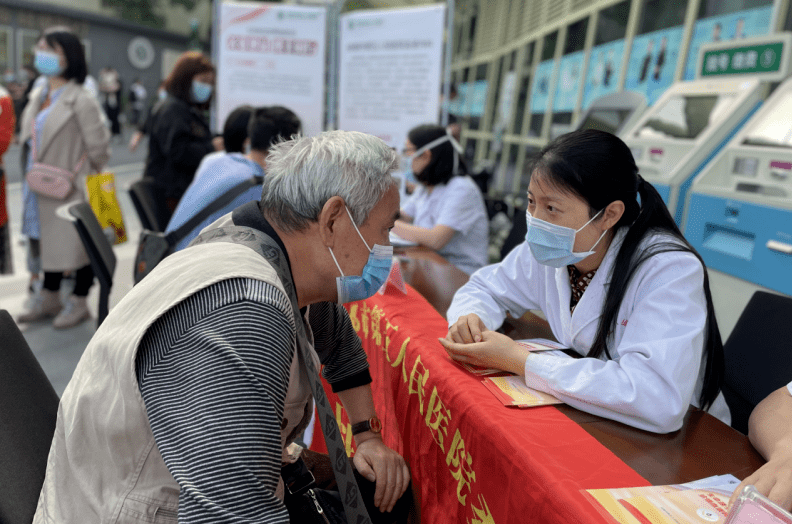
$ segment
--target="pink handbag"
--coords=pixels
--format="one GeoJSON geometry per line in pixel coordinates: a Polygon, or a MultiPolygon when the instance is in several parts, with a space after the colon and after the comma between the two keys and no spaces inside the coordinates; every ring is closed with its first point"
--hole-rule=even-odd
{"type": "Polygon", "coordinates": [[[34,162],[26,175],[26,180],[30,189],[37,194],[43,196],[59,200],[63,200],[74,190],[74,180],[81,169],[83,164],[86,159],[86,155],[82,156],[73,172],[57,167],[35,161],[37,156],[35,124],[34,122],[32,133],[32,153],[34,162]]]}

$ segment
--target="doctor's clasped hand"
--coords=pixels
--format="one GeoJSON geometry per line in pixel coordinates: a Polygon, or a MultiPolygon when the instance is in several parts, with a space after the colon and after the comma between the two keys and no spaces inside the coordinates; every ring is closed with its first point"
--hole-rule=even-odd
{"type": "MultiPolygon", "coordinates": [[[[475,342],[458,339],[452,332],[458,332],[457,327],[464,322],[460,319],[458,323],[454,324],[446,337],[439,340],[448,353],[450,357],[456,361],[480,367],[499,369],[520,375],[524,375],[524,363],[529,354],[529,350],[507,336],[495,331],[485,330],[480,332],[476,329],[475,342]]],[[[463,325],[459,327],[463,329],[468,326],[463,325]]],[[[469,315],[477,319],[476,315],[469,315]]]]}

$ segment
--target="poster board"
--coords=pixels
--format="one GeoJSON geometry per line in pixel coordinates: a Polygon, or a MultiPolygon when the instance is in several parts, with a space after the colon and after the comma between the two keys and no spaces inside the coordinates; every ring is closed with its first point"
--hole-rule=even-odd
{"type": "Polygon", "coordinates": [[[443,65],[445,4],[417,8],[358,11],[342,15],[340,21],[339,80],[339,108],[338,117],[339,129],[365,132],[379,137],[392,147],[401,150],[409,130],[420,124],[439,122],[441,79],[443,65]]]}
{"type": "Polygon", "coordinates": [[[641,35],[634,38],[631,50],[624,89],[641,93],[645,95],[651,107],[674,82],[674,75],[684,31],[684,26],[676,26],[641,35]]]}
{"type": "Polygon", "coordinates": [[[302,122],[303,135],[311,136],[320,133],[324,128],[325,86],[326,9],[322,7],[311,7],[252,2],[223,2],[220,7],[217,88],[217,108],[216,131],[220,131],[228,114],[240,105],[248,104],[254,106],[281,105],[294,111],[302,122]]]}

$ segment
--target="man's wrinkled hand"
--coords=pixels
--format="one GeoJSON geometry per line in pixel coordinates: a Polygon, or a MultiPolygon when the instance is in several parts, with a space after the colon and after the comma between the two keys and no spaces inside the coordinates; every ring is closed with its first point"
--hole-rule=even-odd
{"type": "Polygon", "coordinates": [[[380,437],[375,437],[358,444],[356,453],[353,458],[353,463],[358,472],[370,481],[376,482],[374,501],[375,505],[383,512],[390,512],[393,508],[408,486],[410,481],[410,473],[404,460],[398,453],[386,446],[380,437]]]}

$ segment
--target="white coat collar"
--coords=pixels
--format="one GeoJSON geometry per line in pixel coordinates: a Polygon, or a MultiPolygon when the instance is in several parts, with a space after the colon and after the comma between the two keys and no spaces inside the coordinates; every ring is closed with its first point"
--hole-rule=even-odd
{"type": "Polygon", "coordinates": [[[616,233],[600,266],[597,270],[594,277],[576,307],[574,313],[570,313],[571,288],[567,266],[556,269],[556,279],[562,312],[561,318],[564,325],[565,331],[569,333],[569,342],[573,344],[579,333],[591,323],[599,320],[601,315],[605,296],[609,283],[611,270],[628,229],[623,227],[616,233]]]}

